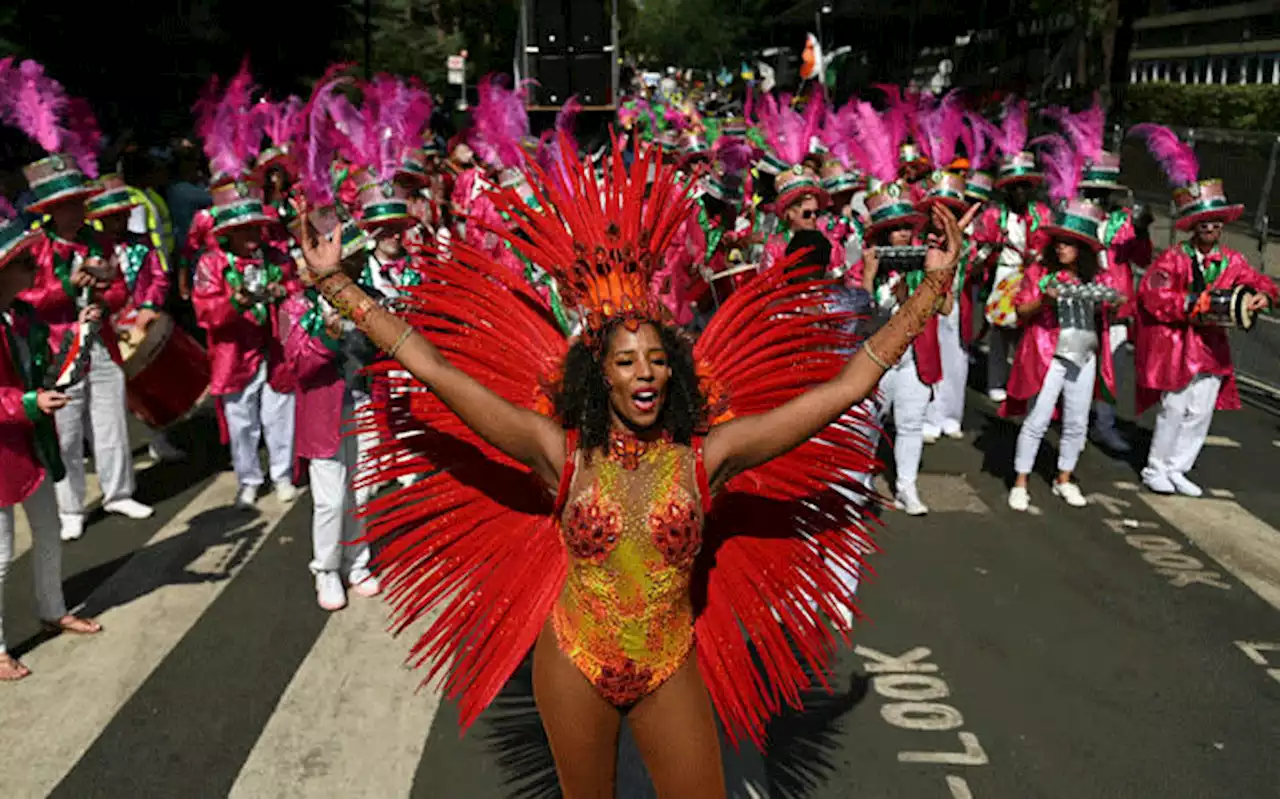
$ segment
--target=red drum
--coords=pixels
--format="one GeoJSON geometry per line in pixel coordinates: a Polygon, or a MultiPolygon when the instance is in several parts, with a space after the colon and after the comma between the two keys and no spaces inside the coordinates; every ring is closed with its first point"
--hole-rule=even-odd
{"type": "Polygon", "coordinates": [[[207,394],[211,377],[207,354],[197,341],[175,324],[172,317],[164,313],[158,315],[144,335],[135,325],[136,310],[128,309],[116,319],[117,329],[121,331],[120,347],[126,381],[127,404],[137,417],[153,428],[163,428],[187,416],[207,394]]]}
{"type": "Polygon", "coordinates": [[[759,270],[757,264],[742,264],[713,274],[711,280],[712,291],[718,303],[722,303],[737,290],[755,278],[759,270]]]}

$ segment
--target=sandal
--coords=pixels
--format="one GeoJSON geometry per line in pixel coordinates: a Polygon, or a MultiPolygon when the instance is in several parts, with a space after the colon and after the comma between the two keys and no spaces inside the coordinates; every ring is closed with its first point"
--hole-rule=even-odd
{"type": "Polygon", "coordinates": [[[15,682],[30,676],[31,672],[26,666],[16,659],[6,653],[0,653],[0,682],[15,682]]]}
{"type": "Polygon", "coordinates": [[[90,619],[83,618],[68,614],[55,621],[42,620],[41,625],[47,631],[53,633],[69,633],[81,635],[92,635],[101,632],[103,628],[99,623],[90,619]]]}

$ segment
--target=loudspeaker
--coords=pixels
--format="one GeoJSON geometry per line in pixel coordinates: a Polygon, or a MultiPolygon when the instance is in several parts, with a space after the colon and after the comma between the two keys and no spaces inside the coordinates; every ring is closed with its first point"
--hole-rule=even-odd
{"type": "Polygon", "coordinates": [[[583,106],[597,106],[610,104],[611,65],[609,53],[579,53],[570,56],[560,55],[541,55],[530,59],[530,77],[537,81],[531,88],[530,104],[542,106],[559,106],[575,94],[583,106]]]}
{"type": "Polygon", "coordinates": [[[532,105],[547,106],[560,106],[573,95],[569,57],[561,55],[540,55],[530,59],[531,76],[537,82],[531,88],[530,100],[532,105]]]}
{"type": "Polygon", "coordinates": [[[543,53],[556,54],[565,52],[571,43],[568,11],[564,0],[531,0],[530,18],[532,30],[529,42],[543,53]]]}
{"type": "Polygon", "coordinates": [[[579,53],[572,57],[570,69],[570,86],[581,104],[585,106],[602,106],[610,103],[611,66],[609,53],[579,53]]]}
{"type": "Polygon", "coordinates": [[[610,34],[605,6],[606,0],[567,0],[568,9],[569,33],[572,46],[577,51],[603,49],[610,41],[610,34]]]}

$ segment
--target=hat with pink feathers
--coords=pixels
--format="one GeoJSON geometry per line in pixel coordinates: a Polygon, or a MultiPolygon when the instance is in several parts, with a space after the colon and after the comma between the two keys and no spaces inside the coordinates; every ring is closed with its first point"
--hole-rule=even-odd
{"type": "Polygon", "coordinates": [[[1227,223],[1237,220],[1244,213],[1244,206],[1227,202],[1222,179],[1198,179],[1199,165],[1194,150],[1167,127],[1148,123],[1130,128],[1129,135],[1139,135],[1145,138],[1149,151],[1160,164],[1172,186],[1175,209],[1175,226],[1181,230],[1189,230],[1202,221],[1220,221],[1227,223]]]}

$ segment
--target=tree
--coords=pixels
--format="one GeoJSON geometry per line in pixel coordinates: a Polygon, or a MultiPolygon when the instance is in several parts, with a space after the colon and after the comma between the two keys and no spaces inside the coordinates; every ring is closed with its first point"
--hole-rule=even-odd
{"type": "Polygon", "coordinates": [[[631,23],[623,32],[624,49],[641,63],[657,67],[672,66],[700,69],[713,69],[723,65],[736,64],[749,51],[749,40],[760,24],[760,14],[765,6],[763,0],[630,0],[623,0],[633,4],[622,17],[631,23]]]}

